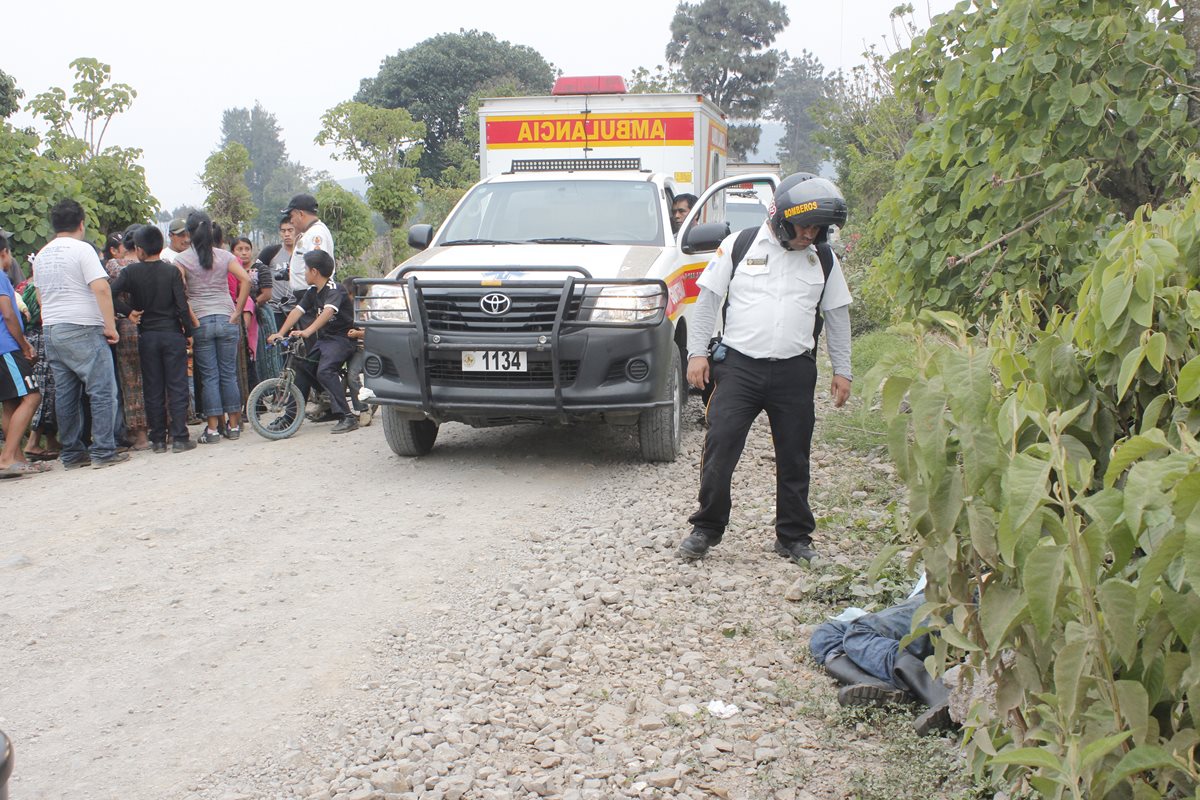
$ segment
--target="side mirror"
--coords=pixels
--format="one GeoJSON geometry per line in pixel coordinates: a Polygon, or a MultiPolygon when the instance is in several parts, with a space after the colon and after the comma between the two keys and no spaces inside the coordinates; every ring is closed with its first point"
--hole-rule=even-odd
{"type": "Polygon", "coordinates": [[[693,225],[685,232],[682,245],[682,251],[688,254],[714,252],[730,233],[728,223],[712,222],[693,225]]]}
{"type": "Polygon", "coordinates": [[[407,239],[408,245],[416,250],[420,251],[427,249],[433,237],[433,227],[428,224],[417,224],[410,228],[407,239]]]}

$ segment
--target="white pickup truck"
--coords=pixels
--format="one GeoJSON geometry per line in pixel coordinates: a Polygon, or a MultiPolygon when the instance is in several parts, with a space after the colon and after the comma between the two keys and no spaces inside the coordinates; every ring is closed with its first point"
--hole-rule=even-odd
{"type": "Polygon", "coordinates": [[[441,422],[456,421],[477,427],[526,423],[566,423],[587,420],[638,426],[641,456],[650,462],[676,459],[687,390],[684,375],[687,313],[698,292],[695,281],[728,228],[724,218],[726,193],[760,185],[767,196],[779,178],[771,173],[723,178],[726,128],[719,110],[697,95],[580,94],[578,85],[550,97],[488,99],[480,110],[482,180],[462,198],[436,233],[427,224],[412,227],[408,243],[421,252],[369,286],[356,317],[366,328],[365,383],[380,406],[387,442],[398,455],[422,455],[432,450],[441,422]],[[703,190],[678,236],[671,227],[670,209],[675,196],[703,190]]]}

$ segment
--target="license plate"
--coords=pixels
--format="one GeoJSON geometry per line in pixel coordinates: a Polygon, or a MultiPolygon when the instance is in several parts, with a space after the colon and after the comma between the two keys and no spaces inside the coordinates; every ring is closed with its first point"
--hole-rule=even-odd
{"type": "Polygon", "coordinates": [[[463,351],[462,356],[462,371],[467,372],[524,372],[528,370],[526,353],[522,351],[463,351]]]}

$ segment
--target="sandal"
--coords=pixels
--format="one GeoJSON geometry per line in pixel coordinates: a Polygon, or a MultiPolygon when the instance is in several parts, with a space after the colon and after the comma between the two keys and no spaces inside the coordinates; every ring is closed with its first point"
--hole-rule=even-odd
{"type": "Polygon", "coordinates": [[[33,462],[53,461],[60,457],[60,453],[52,451],[40,451],[34,452],[25,450],[24,455],[27,460],[33,462]]]}
{"type": "Polygon", "coordinates": [[[38,474],[50,471],[50,465],[46,464],[23,462],[15,462],[2,470],[6,473],[18,475],[33,474],[38,474]]]}

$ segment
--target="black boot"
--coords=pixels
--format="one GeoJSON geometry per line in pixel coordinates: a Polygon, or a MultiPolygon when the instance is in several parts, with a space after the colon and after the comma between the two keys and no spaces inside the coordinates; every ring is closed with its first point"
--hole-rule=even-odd
{"type": "Polygon", "coordinates": [[[924,736],[936,730],[955,727],[949,715],[949,691],[940,678],[933,678],[926,669],[923,661],[915,657],[906,651],[901,651],[896,660],[893,669],[894,678],[897,684],[904,687],[921,703],[928,706],[928,710],[919,716],[914,722],[914,727],[918,735],[924,736]]]}
{"type": "Polygon", "coordinates": [[[878,679],[863,670],[845,653],[839,653],[825,661],[824,669],[841,684],[838,695],[839,704],[847,706],[884,705],[904,702],[909,698],[905,692],[878,679]]]}

